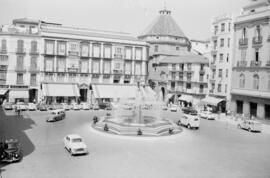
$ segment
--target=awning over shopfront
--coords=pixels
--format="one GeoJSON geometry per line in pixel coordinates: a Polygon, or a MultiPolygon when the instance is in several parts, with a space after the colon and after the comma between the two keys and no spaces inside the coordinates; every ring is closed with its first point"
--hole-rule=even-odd
{"type": "Polygon", "coordinates": [[[53,83],[44,83],[46,84],[42,84],[42,91],[44,96],[59,97],[78,97],[80,96],[79,91],[77,84],[67,84],[63,83],[59,84],[53,83]]]}
{"type": "Polygon", "coordinates": [[[136,96],[136,94],[137,86],[133,85],[110,85],[106,84],[102,85],[103,84],[98,84],[96,85],[92,85],[93,87],[94,93],[94,97],[97,98],[135,98],[136,96]]]}
{"type": "Polygon", "coordinates": [[[202,102],[209,105],[215,106],[219,105],[217,104],[221,102],[224,101],[224,99],[213,97],[209,97],[209,96],[205,98],[200,101],[202,102]]]}
{"type": "Polygon", "coordinates": [[[191,103],[193,101],[193,97],[189,95],[182,95],[177,99],[181,101],[187,101],[185,102],[191,103]]]}
{"type": "Polygon", "coordinates": [[[29,91],[27,90],[10,90],[9,93],[9,98],[29,98],[29,91]]]}
{"type": "Polygon", "coordinates": [[[0,88],[0,95],[5,95],[5,93],[9,90],[5,88],[4,88],[0,88]]]}

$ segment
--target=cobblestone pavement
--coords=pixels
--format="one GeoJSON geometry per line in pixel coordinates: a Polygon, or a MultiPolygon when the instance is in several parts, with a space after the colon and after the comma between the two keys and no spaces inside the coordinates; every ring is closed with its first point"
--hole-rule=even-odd
{"type": "MultiPolygon", "coordinates": [[[[270,163],[270,135],[265,133],[251,133],[237,128],[230,124],[228,128],[226,122],[218,121],[201,120],[201,126],[199,130],[190,130],[185,128],[181,134],[166,137],[154,138],[122,137],[99,132],[91,128],[91,122],[94,115],[104,115],[105,111],[67,111],[67,119],[53,123],[46,123],[45,119],[48,113],[36,111],[34,112],[24,112],[22,117],[15,116],[12,112],[5,113],[0,110],[0,139],[7,138],[17,138],[21,141],[24,152],[24,158],[21,162],[12,164],[1,165],[1,172],[2,178],[82,178],[104,178],[152,178],[198,177],[217,178],[260,177],[270,178],[270,171],[269,167],[270,163]],[[72,156],[64,149],[62,140],[65,134],[76,133],[82,136],[89,149],[90,154],[83,156],[72,156]]],[[[167,110],[163,115],[173,120],[177,119],[181,113],[173,113],[167,110]]]]}

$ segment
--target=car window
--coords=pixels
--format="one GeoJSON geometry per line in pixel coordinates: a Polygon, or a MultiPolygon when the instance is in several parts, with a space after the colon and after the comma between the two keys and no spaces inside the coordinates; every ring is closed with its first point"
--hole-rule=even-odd
{"type": "Polygon", "coordinates": [[[72,139],[72,142],[82,142],[82,139],[80,138],[76,138],[72,139]]]}

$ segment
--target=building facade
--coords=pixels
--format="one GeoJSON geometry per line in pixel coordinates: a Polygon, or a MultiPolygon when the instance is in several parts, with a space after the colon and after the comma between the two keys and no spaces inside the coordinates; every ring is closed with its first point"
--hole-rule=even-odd
{"type": "MultiPolygon", "coordinates": [[[[145,82],[147,73],[147,43],[140,41],[126,33],[105,31],[68,27],[55,23],[50,23],[38,20],[22,19],[15,19],[11,25],[6,25],[1,28],[0,35],[1,48],[0,55],[0,64],[1,68],[0,79],[0,87],[3,95],[12,102],[19,99],[23,99],[31,102],[45,100],[50,103],[53,102],[67,102],[73,100],[89,101],[94,98],[101,98],[98,91],[94,89],[101,89],[103,85],[119,86],[117,90],[130,85],[135,85],[139,82],[145,82]],[[99,85],[99,87],[94,86],[99,85]]],[[[109,98],[114,97],[103,93],[102,98],[109,98]]]]}
{"type": "Polygon", "coordinates": [[[266,0],[259,1],[252,1],[246,6],[243,9],[240,16],[236,17],[234,28],[234,52],[233,59],[232,78],[231,101],[231,109],[237,113],[244,114],[261,118],[270,118],[270,3],[266,0]]]}
{"type": "Polygon", "coordinates": [[[210,64],[209,88],[209,95],[216,98],[224,99],[226,102],[225,107],[224,105],[223,110],[229,106],[230,95],[231,81],[231,66],[232,62],[233,42],[233,19],[232,15],[224,14],[213,19],[211,27],[212,34],[211,41],[212,45],[210,64]]]}
{"type": "Polygon", "coordinates": [[[208,66],[208,60],[202,56],[191,52],[191,41],[185,36],[183,32],[171,16],[171,11],[165,9],[160,11],[159,10],[159,15],[145,30],[138,38],[149,43],[149,62],[148,64],[149,80],[155,83],[156,92],[160,94],[163,100],[167,100],[169,96],[175,95],[177,99],[182,100],[186,103],[197,103],[202,98],[204,98],[207,92],[207,80],[206,69],[208,66]]]}

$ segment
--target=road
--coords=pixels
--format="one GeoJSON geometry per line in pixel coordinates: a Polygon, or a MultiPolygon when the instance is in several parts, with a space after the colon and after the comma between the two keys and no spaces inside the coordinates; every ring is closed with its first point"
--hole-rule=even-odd
{"type": "MultiPolygon", "coordinates": [[[[45,178],[49,177],[58,178],[79,178],[83,177],[104,178],[110,177],[121,178],[148,178],[152,177],[156,178],[195,177],[219,178],[248,177],[252,178],[257,177],[270,177],[270,135],[262,133],[252,133],[238,129],[234,126],[227,127],[225,122],[215,121],[201,120],[201,126],[199,130],[189,130],[184,128],[183,132],[177,135],[155,138],[148,138],[117,136],[99,132],[91,128],[90,124],[94,115],[104,115],[105,111],[67,111],[67,119],[53,123],[46,123],[45,119],[48,113],[36,111],[23,113],[23,117],[12,116],[12,112],[5,113],[0,110],[0,139],[14,137],[19,138],[22,144],[24,152],[24,157],[21,162],[7,165],[1,165],[1,174],[2,178],[45,178]],[[82,136],[89,149],[90,154],[83,156],[71,156],[64,148],[62,139],[66,135],[71,133],[76,133],[82,136]]],[[[169,111],[165,111],[164,116],[173,119],[178,117],[181,113],[172,113],[169,111]]]]}

